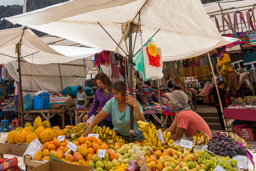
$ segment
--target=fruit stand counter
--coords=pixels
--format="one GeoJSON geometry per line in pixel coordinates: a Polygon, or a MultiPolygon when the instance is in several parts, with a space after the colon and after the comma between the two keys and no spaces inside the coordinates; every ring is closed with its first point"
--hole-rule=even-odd
{"type": "Polygon", "coordinates": [[[4,154],[9,154],[17,156],[23,156],[23,155],[26,150],[28,146],[28,144],[14,144],[0,143],[0,159],[4,158],[4,154]]]}
{"type": "Polygon", "coordinates": [[[32,157],[28,155],[25,155],[24,158],[24,163],[26,167],[26,171],[29,171],[36,167],[37,167],[45,163],[46,162],[40,161],[38,161],[32,160],[32,157]]]}
{"type": "Polygon", "coordinates": [[[62,128],[66,127],[65,126],[65,117],[64,112],[65,114],[65,109],[63,108],[59,108],[61,109],[47,109],[37,110],[33,110],[25,111],[24,114],[24,118],[25,118],[30,114],[41,114],[44,118],[50,122],[50,120],[55,114],[59,114],[57,115],[61,116],[62,120],[62,128]]]}

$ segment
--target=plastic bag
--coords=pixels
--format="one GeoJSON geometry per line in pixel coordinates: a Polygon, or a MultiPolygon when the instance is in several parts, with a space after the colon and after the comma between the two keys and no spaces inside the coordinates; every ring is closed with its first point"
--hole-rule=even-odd
{"type": "Polygon", "coordinates": [[[139,167],[136,161],[134,160],[132,160],[132,162],[131,160],[125,170],[126,171],[140,171],[139,167]]]}
{"type": "Polygon", "coordinates": [[[137,157],[136,162],[137,160],[137,165],[139,166],[139,170],[142,171],[150,171],[148,167],[147,168],[145,158],[143,153],[140,149],[139,147],[135,146],[134,145],[132,149],[135,153],[136,151],[137,157]]]}

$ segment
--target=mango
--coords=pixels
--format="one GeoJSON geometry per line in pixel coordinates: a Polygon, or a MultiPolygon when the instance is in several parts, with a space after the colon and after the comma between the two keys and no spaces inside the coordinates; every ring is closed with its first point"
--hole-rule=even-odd
{"type": "Polygon", "coordinates": [[[78,152],[84,157],[86,157],[88,153],[88,150],[82,146],[77,146],[77,152],[78,152]]]}
{"type": "Polygon", "coordinates": [[[65,159],[66,160],[70,162],[73,162],[74,161],[74,157],[70,154],[66,154],[65,159]]]}
{"type": "Polygon", "coordinates": [[[82,159],[83,159],[83,157],[79,152],[75,152],[74,155],[74,160],[77,162],[82,159]]]}
{"type": "Polygon", "coordinates": [[[49,150],[48,149],[44,149],[42,153],[43,156],[46,157],[44,156],[49,156],[49,150]]]}
{"type": "Polygon", "coordinates": [[[43,161],[50,161],[50,160],[49,156],[45,156],[40,160],[43,161]]]}
{"type": "Polygon", "coordinates": [[[88,166],[88,163],[87,162],[83,160],[79,160],[78,163],[83,166],[88,166]]]}
{"type": "Polygon", "coordinates": [[[41,150],[38,150],[33,157],[33,160],[41,161],[42,157],[43,157],[42,152],[41,150]]]}

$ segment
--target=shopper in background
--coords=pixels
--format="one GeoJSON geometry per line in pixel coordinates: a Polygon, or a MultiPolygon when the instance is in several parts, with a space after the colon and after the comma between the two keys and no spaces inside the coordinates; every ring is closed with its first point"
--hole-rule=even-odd
{"type": "Polygon", "coordinates": [[[212,91],[211,91],[210,95],[213,95],[214,99],[214,104],[218,112],[220,125],[221,125],[222,130],[225,130],[225,127],[222,114],[221,109],[221,107],[219,101],[217,92],[217,88],[218,88],[219,93],[223,109],[228,106],[229,102],[227,97],[227,93],[225,89],[224,88],[224,84],[223,79],[218,77],[216,80],[217,84],[217,87],[213,87],[212,91]]]}
{"type": "Polygon", "coordinates": [[[182,91],[178,90],[176,90],[171,93],[166,93],[166,95],[170,101],[170,104],[172,109],[176,114],[175,118],[171,126],[163,132],[169,132],[173,133],[176,132],[168,138],[175,140],[181,139],[183,135],[183,132],[186,136],[187,137],[191,137],[195,134],[196,130],[200,130],[206,134],[211,138],[212,137],[210,128],[209,127],[202,117],[198,115],[198,114],[191,110],[190,106],[188,104],[188,95],[182,91]]]}
{"type": "MultiPolygon", "coordinates": [[[[83,122],[86,122],[91,116],[95,114],[99,107],[100,107],[101,111],[105,105],[113,96],[113,95],[110,88],[112,84],[112,83],[109,77],[104,73],[98,73],[95,77],[95,79],[94,79],[96,83],[99,88],[96,90],[94,98],[93,104],[90,110],[83,118],[83,122]]],[[[101,121],[99,126],[103,127],[103,125],[104,125],[113,129],[112,118],[111,113],[108,115],[101,121]]]]}
{"type": "Polygon", "coordinates": [[[87,101],[87,97],[86,93],[82,91],[82,87],[80,86],[76,89],[78,90],[77,97],[76,108],[79,109],[84,109],[86,105],[87,101]]]}
{"type": "Polygon", "coordinates": [[[166,83],[168,88],[173,89],[179,90],[180,88],[180,86],[178,86],[175,79],[176,79],[176,76],[175,75],[171,75],[170,77],[169,75],[169,78],[166,83]]]}

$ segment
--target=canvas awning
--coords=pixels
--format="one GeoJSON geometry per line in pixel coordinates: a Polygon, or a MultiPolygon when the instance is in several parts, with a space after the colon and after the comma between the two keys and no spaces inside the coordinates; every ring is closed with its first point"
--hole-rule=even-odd
{"type": "MultiPolygon", "coordinates": [[[[193,57],[209,51],[217,47],[231,43],[222,37],[206,12],[200,0],[110,0],[93,1],[77,0],[73,0],[45,8],[12,17],[6,18],[10,22],[24,25],[46,33],[70,40],[91,47],[118,52],[124,56],[128,55],[128,47],[126,42],[122,39],[121,26],[125,21],[133,20],[140,23],[143,32],[141,38],[138,34],[134,50],[134,54],[146,43],[149,37],[153,37],[156,44],[162,49],[163,61],[170,61],[183,59],[193,57]],[[117,44],[121,45],[118,48],[117,44]]],[[[133,33],[133,41],[136,35],[133,33]]]]}
{"type": "Polygon", "coordinates": [[[61,46],[53,45],[49,46],[45,43],[36,35],[29,29],[20,27],[21,28],[16,28],[4,30],[0,30],[0,64],[11,62],[17,60],[17,56],[16,45],[21,41],[22,42],[21,47],[21,55],[22,59],[30,63],[37,64],[63,63],[65,63],[81,58],[89,57],[96,53],[100,52],[101,50],[93,48],[76,47],[68,46],[61,46]]]}

